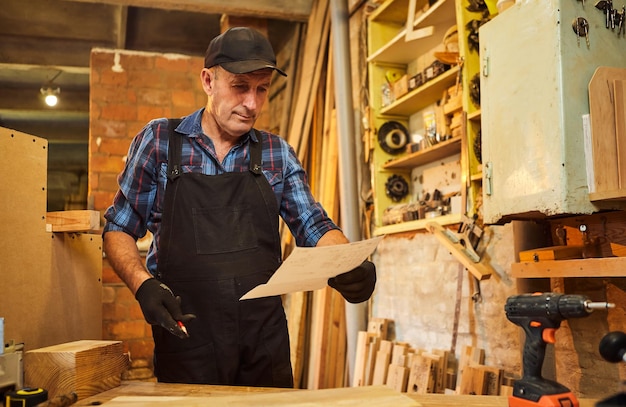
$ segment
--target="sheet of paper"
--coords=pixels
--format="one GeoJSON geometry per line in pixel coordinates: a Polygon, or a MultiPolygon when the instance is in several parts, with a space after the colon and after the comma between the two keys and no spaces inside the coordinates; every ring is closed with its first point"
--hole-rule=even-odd
{"type": "Polygon", "coordinates": [[[373,252],[383,236],[371,239],[339,245],[316,247],[296,247],[266,284],[259,285],[240,298],[242,300],[283,294],[301,291],[311,291],[326,287],[328,279],[351,270],[363,262],[373,252]]]}

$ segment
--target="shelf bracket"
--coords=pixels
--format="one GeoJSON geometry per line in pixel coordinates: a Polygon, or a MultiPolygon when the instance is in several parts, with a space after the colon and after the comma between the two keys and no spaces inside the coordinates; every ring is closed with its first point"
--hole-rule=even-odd
{"type": "Polygon", "coordinates": [[[478,280],[490,279],[492,273],[490,268],[484,264],[482,260],[475,251],[466,233],[455,233],[448,230],[436,222],[427,222],[426,227],[451,253],[461,264],[465,266],[472,275],[478,280]]]}

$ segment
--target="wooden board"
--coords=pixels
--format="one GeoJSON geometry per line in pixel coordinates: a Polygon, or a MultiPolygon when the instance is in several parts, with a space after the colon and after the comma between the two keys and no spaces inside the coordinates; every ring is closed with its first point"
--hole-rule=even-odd
{"type": "Polygon", "coordinates": [[[436,379],[436,365],[432,358],[427,357],[420,355],[414,355],[411,362],[407,387],[407,392],[420,394],[433,393],[434,391],[436,379]]]}
{"type": "Polygon", "coordinates": [[[617,148],[617,155],[618,177],[620,189],[626,188],[626,80],[614,80],[613,85],[614,90],[615,118],[615,133],[617,148]]]}
{"type": "Polygon", "coordinates": [[[626,146],[626,140],[617,139],[615,124],[616,118],[614,83],[617,80],[626,80],[626,69],[601,66],[596,69],[588,85],[591,126],[591,131],[595,193],[600,193],[608,191],[617,191],[626,188],[620,184],[618,168],[618,146],[626,146]]]}
{"type": "MultiPolygon", "coordinates": [[[[178,397],[191,396],[199,396],[217,398],[235,395],[246,396],[248,400],[256,400],[258,395],[274,393],[290,392],[301,394],[306,390],[234,386],[197,385],[131,381],[125,382],[120,386],[102,393],[77,402],[74,406],[79,407],[84,407],[104,404],[108,401],[121,396],[174,396],[178,397]]],[[[415,394],[407,394],[406,397],[416,401],[418,406],[429,407],[508,407],[508,397],[496,396],[483,396],[428,394],[423,395],[415,394]]],[[[580,407],[594,407],[596,400],[583,398],[580,402],[580,407]]]]}
{"type": "Polygon", "coordinates": [[[50,398],[74,392],[80,400],[121,385],[121,375],[129,366],[128,356],[123,353],[123,345],[121,341],[105,341],[83,340],[33,350],[25,353],[24,358],[24,382],[26,386],[35,388],[40,387],[47,390],[50,398]]]}
{"type": "Polygon", "coordinates": [[[386,382],[386,386],[397,391],[402,392],[406,392],[407,390],[408,379],[409,373],[409,369],[405,367],[391,364],[389,367],[386,382]]]}
{"type": "Polygon", "coordinates": [[[377,353],[376,359],[372,381],[372,385],[382,385],[386,384],[386,380],[388,372],[390,361],[391,355],[389,351],[382,349],[382,345],[381,348],[377,353]]]}
{"type": "Polygon", "coordinates": [[[380,318],[374,318],[370,319],[368,323],[367,330],[369,333],[376,334],[380,337],[381,340],[386,340],[387,338],[390,319],[380,318]]]}
{"type": "Polygon", "coordinates": [[[130,407],[183,405],[187,407],[202,407],[206,406],[217,407],[240,407],[253,405],[257,407],[290,406],[338,406],[357,405],[363,407],[386,407],[390,406],[399,407],[418,407],[422,405],[408,397],[384,386],[369,386],[367,387],[345,388],[318,390],[304,390],[296,392],[290,392],[233,396],[213,397],[148,396],[121,396],[103,404],[104,406],[119,407],[130,407]]]}
{"type": "Polygon", "coordinates": [[[446,229],[438,223],[433,221],[429,221],[426,226],[429,231],[440,241],[463,266],[479,280],[490,279],[492,272],[489,264],[483,257],[477,263],[471,259],[466,252],[467,250],[461,242],[455,242],[450,239],[446,229]]]}
{"type": "Polygon", "coordinates": [[[100,212],[93,210],[71,210],[67,211],[48,212],[46,216],[46,230],[50,232],[81,232],[98,231],[100,228],[100,212]]]}
{"type": "Polygon", "coordinates": [[[578,245],[573,246],[553,246],[522,251],[519,252],[520,261],[531,262],[531,261],[556,260],[582,258],[583,247],[578,245]]]}
{"type": "Polygon", "coordinates": [[[46,231],[47,168],[48,140],[31,135],[0,127],[0,160],[9,168],[27,168],[27,171],[14,171],[0,178],[0,274],[0,287],[6,288],[0,298],[1,316],[5,318],[5,339],[23,343],[26,350],[82,339],[100,339],[102,334],[102,244],[100,235],[50,233],[46,231]]]}
{"type": "Polygon", "coordinates": [[[459,394],[474,395],[482,395],[486,394],[487,380],[486,376],[486,372],[472,365],[470,365],[465,367],[463,373],[461,377],[461,383],[460,387],[459,394]]]}
{"type": "Polygon", "coordinates": [[[363,386],[365,379],[365,368],[367,355],[368,343],[368,338],[369,334],[365,331],[359,331],[357,334],[357,342],[356,349],[354,375],[352,385],[354,387],[363,386]]]}

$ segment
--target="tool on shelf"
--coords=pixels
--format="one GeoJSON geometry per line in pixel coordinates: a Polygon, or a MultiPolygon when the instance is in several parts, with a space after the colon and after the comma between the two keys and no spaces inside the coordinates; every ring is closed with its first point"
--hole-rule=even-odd
{"type": "Polygon", "coordinates": [[[523,378],[514,382],[513,395],[509,397],[509,407],[550,406],[579,406],[578,400],[568,388],[555,381],[542,377],[541,373],[547,343],[555,343],[555,331],[559,328],[562,321],[571,318],[577,318],[589,316],[593,310],[611,308],[615,305],[607,302],[592,302],[586,296],[547,292],[549,293],[522,294],[509,297],[504,307],[508,320],[522,327],[526,336],[523,353],[523,378]]]}
{"type": "Polygon", "coordinates": [[[476,217],[471,219],[463,215],[461,224],[459,226],[458,232],[453,232],[443,227],[437,222],[428,222],[426,226],[428,230],[436,236],[451,252],[473,275],[478,280],[482,280],[490,278],[491,274],[491,269],[485,265],[482,258],[476,251],[479,242],[483,232],[482,230],[475,222],[476,217]]]}

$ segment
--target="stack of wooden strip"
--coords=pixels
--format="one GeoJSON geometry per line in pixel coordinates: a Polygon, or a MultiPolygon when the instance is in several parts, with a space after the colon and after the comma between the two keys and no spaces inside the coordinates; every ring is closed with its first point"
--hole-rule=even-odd
{"type": "Polygon", "coordinates": [[[380,318],[373,318],[368,325],[368,330],[359,332],[358,337],[355,370],[352,386],[385,385],[398,391],[417,394],[436,393],[447,394],[486,395],[511,395],[513,378],[505,377],[501,368],[484,365],[484,350],[466,345],[462,350],[458,364],[454,354],[447,350],[435,349],[428,351],[411,347],[408,343],[391,341],[388,337],[388,328],[391,320],[380,318]]]}
{"type": "Polygon", "coordinates": [[[374,318],[369,323],[367,331],[361,331],[358,336],[355,375],[352,386],[386,385],[399,391],[411,393],[444,393],[450,356],[448,351],[442,350],[435,350],[431,352],[412,348],[409,344],[401,342],[392,342],[387,337],[389,320],[374,318]]]}

